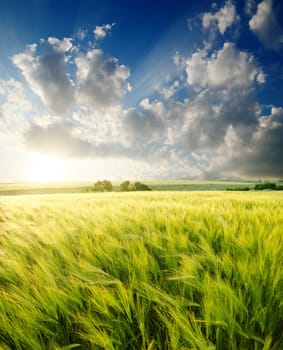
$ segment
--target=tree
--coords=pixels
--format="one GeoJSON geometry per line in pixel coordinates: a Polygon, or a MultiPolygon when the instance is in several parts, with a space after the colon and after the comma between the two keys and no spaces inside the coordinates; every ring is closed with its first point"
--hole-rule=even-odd
{"type": "Polygon", "coordinates": [[[146,184],[139,182],[135,182],[134,187],[136,191],[149,191],[151,190],[146,184]]]}
{"type": "Polygon", "coordinates": [[[104,191],[104,187],[103,182],[99,180],[100,181],[97,181],[94,185],[94,191],[97,192],[102,192],[104,191]]]}
{"type": "Polygon", "coordinates": [[[255,185],[254,189],[257,190],[266,190],[264,189],[276,190],[276,183],[274,183],[266,181],[267,182],[260,183],[255,185]]]}
{"type": "Polygon", "coordinates": [[[122,182],[120,185],[120,191],[125,192],[125,191],[129,191],[130,190],[129,186],[130,188],[130,181],[127,180],[127,181],[122,182]]]}
{"type": "Polygon", "coordinates": [[[112,183],[108,180],[103,180],[102,182],[104,187],[104,191],[106,191],[111,192],[113,189],[112,183]]]}
{"type": "Polygon", "coordinates": [[[97,181],[94,185],[93,190],[96,192],[102,192],[106,191],[109,192],[113,190],[113,187],[111,182],[107,180],[99,181],[101,180],[97,181]]]}
{"type": "Polygon", "coordinates": [[[133,184],[129,183],[131,182],[127,180],[120,184],[120,191],[124,192],[127,191],[149,191],[151,190],[147,185],[140,182],[136,182],[133,184]]]}

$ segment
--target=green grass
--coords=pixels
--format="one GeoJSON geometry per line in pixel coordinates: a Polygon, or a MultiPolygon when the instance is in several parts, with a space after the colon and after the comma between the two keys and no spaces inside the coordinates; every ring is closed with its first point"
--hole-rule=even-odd
{"type": "Polygon", "coordinates": [[[0,197],[0,349],[114,349],[167,350],[204,349],[228,349],[279,350],[283,349],[282,324],[283,316],[282,293],[282,261],[283,193],[180,192],[72,194],[30,196],[0,197]]]}

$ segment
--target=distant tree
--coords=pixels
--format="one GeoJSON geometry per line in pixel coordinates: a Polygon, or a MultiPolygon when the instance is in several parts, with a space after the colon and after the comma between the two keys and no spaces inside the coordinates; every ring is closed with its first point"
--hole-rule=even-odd
{"type": "Polygon", "coordinates": [[[104,191],[111,192],[113,189],[112,183],[108,180],[103,180],[102,183],[103,183],[104,191]]]}
{"type": "Polygon", "coordinates": [[[124,192],[126,191],[130,191],[130,181],[127,180],[127,181],[122,182],[120,185],[120,191],[124,192]]]}
{"type": "Polygon", "coordinates": [[[95,183],[94,182],[93,190],[96,192],[102,192],[106,191],[109,192],[113,190],[113,187],[111,182],[107,180],[103,180],[103,181],[100,180],[95,183]]]}
{"type": "Polygon", "coordinates": [[[127,191],[149,191],[151,190],[147,185],[140,182],[136,182],[132,184],[127,180],[120,184],[120,191],[124,192],[127,191]]]}
{"type": "Polygon", "coordinates": [[[276,183],[266,181],[266,182],[259,183],[255,185],[254,189],[257,190],[263,190],[267,189],[276,190],[276,183]]]}
{"type": "Polygon", "coordinates": [[[135,182],[134,187],[136,191],[149,191],[151,190],[146,184],[139,182],[135,182]]]}
{"type": "Polygon", "coordinates": [[[103,192],[104,190],[104,186],[103,182],[99,180],[100,181],[97,181],[94,185],[94,191],[97,192],[103,192]]]}

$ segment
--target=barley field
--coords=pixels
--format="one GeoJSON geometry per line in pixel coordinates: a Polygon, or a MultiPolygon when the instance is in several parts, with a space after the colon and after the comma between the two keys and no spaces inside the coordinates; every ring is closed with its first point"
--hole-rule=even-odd
{"type": "Polygon", "coordinates": [[[39,350],[43,349],[152,350],[218,349],[229,350],[244,349],[283,350],[282,326],[283,322],[282,248],[283,226],[283,193],[273,192],[228,193],[224,192],[152,192],[147,193],[58,194],[50,195],[0,196],[0,349],[24,349],[39,350]]]}

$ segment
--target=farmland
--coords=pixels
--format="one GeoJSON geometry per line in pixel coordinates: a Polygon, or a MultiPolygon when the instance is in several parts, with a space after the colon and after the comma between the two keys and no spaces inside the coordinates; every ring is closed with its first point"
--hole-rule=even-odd
{"type": "Polygon", "coordinates": [[[148,193],[92,193],[0,196],[0,349],[116,349],[167,350],[204,349],[250,349],[279,350],[283,348],[282,325],[283,314],[282,297],[282,284],[283,192],[251,192],[247,193],[211,191],[180,192],[175,191],[165,192],[152,191],[148,193]]]}
{"type": "MultiPolygon", "coordinates": [[[[0,183],[0,195],[12,195],[35,194],[45,194],[68,193],[83,193],[90,189],[93,185],[93,183],[87,182],[75,183],[69,182],[56,182],[42,183],[40,182],[36,183],[28,182],[16,183],[10,182],[12,183],[0,183]]],[[[254,182],[249,182],[245,181],[241,182],[225,181],[203,181],[181,180],[164,180],[158,181],[151,180],[153,181],[142,181],[146,184],[153,190],[158,191],[195,191],[214,190],[212,191],[224,190],[230,187],[235,188],[240,188],[246,186],[253,188],[255,184],[254,182]]],[[[121,181],[113,181],[113,191],[119,193],[121,181]]]]}

